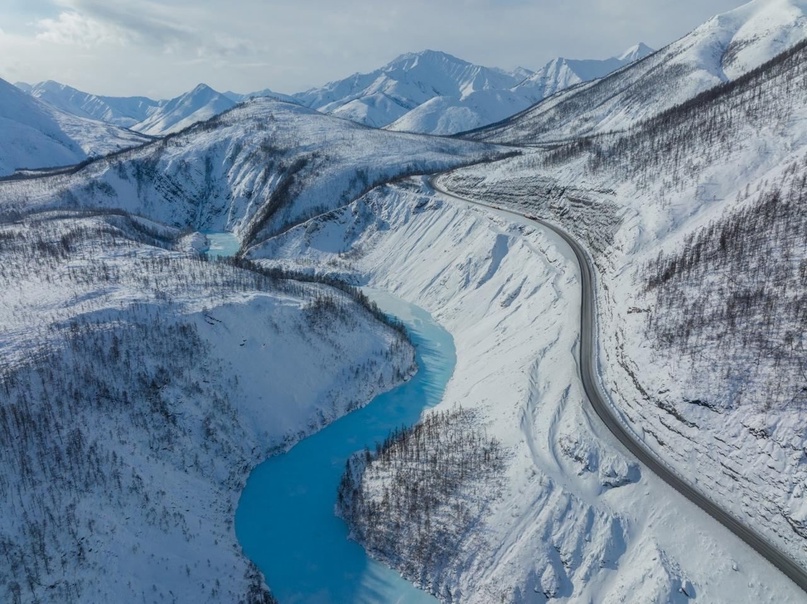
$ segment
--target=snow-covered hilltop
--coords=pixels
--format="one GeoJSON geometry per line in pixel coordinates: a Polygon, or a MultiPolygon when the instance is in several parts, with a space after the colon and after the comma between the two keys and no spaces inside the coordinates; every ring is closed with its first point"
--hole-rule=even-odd
{"type": "Polygon", "coordinates": [[[34,169],[75,164],[93,156],[99,156],[146,142],[150,138],[97,120],[77,116],[40,101],[7,82],[0,80],[0,176],[6,176],[21,168],[34,169]]]}
{"type": "Polygon", "coordinates": [[[505,153],[492,145],[376,130],[288,103],[258,98],[213,119],[144,147],[93,162],[76,173],[1,184],[0,209],[23,212],[54,207],[113,208],[126,210],[172,226],[202,230],[234,230],[247,242],[283,230],[310,217],[340,207],[376,185],[406,175],[435,172],[499,156],[505,153]]]}
{"type": "Polygon", "coordinates": [[[755,0],[739,8],[711,19],[688,35],[643,60],[600,80],[574,88],[552,97],[508,121],[477,133],[476,138],[503,142],[532,144],[624,129],[686,101],[722,83],[733,80],[763,64],[807,36],[807,4],[802,0],[755,0]]]}

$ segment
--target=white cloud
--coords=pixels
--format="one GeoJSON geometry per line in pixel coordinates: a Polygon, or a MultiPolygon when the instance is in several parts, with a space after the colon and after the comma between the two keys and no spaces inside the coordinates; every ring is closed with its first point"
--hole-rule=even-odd
{"type": "Polygon", "coordinates": [[[63,12],[55,19],[43,19],[36,23],[39,31],[35,39],[56,44],[77,46],[85,48],[90,48],[105,43],[125,43],[125,34],[117,28],[74,12],[63,12]]]}

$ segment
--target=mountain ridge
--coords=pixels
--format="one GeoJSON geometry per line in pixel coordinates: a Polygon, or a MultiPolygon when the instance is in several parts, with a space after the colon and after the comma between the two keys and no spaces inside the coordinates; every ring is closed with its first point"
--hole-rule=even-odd
{"type": "Polygon", "coordinates": [[[294,103],[374,127],[386,127],[392,130],[431,134],[453,134],[499,121],[524,109],[563,88],[604,75],[653,51],[640,42],[616,57],[600,60],[554,59],[536,71],[520,67],[511,71],[474,64],[445,52],[432,50],[404,53],[370,73],[357,73],[293,95],[280,94],[269,89],[243,94],[230,91],[221,93],[204,84],[173,99],[156,101],[143,97],[111,97],[90,94],[50,80],[33,85],[19,83],[19,88],[62,110],[79,116],[105,121],[151,135],[165,135],[211,117],[241,102],[260,96],[294,103]]]}
{"type": "Polygon", "coordinates": [[[552,93],[574,84],[604,75],[652,52],[645,44],[640,43],[629,48],[617,57],[601,60],[585,60],[553,59],[536,72],[519,67],[511,72],[500,69],[476,65],[445,52],[430,50],[404,54],[372,72],[356,74],[292,96],[301,103],[315,109],[376,127],[385,127],[391,130],[433,134],[451,134],[492,123],[523,110],[552,93]]]}
{"type": "Polygon", "coordinates": [[[530,144],[579,137],[627,128],[686,101],[720,84],[737,78],[772,59],[807,36],[807,2],[803,0],[754,0],[738,8],[710,19],[690,33],[653,54],[601,79],[559,92],[533,107],[500,123],[473,133],[474,138],[499,142],[530,144]]]}

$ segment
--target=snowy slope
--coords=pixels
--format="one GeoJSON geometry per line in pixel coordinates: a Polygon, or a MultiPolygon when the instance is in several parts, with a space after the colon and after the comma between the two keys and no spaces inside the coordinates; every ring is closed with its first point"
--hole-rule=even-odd
{"type": "Polygon", "coordinates": [[[3,208],[23,211],[47,207],[68,207],[119,208],[179,227],[198,230],[237,231],[245,241],[259,238],[345,204],[375,185],[405,174],[435,172],[501,154],[495,147],[483,144],[374,130],[296,105],[257,98],[217,118],[151,145],[92,163],[76,174],[0,184],[3,208]]]}
{"type": "Polygon", "coordinates": [[[462,171],[444,181],[452,188],[558,221],[588,244],[600,269],[602,329],[601,354],[604,377],[619,408],[655,451],[737,517],[748,521],[804,565],[807,555],[803,494],[805,481],[803,415],[805,401],[803,325],[805,256],[803,206],[807,167],[807,92],[802,84],[807,72],[807,41],[802,41],[770,64],[623,133],[614,134],[509,161],[497,167],[462,171]]]}
{"type": "Polygon", "coordinates": [[[235,106],[237,102],[204,84],[200,84],[191,91],[164,103],[146,118],[131,127],[135,130],[150,135],[163,135],[179,131],[195,123],[209,119],[235,106]]]}
{"type": "Polygon", "coordinates": [[[475,134],[480,139],[516,143],[532,143],[623,129],[685,101],[717,85],[734,79],[762,64],[807,36],[807,3],[802,0],[755,0],[739,8],[711,19],[688,35],[630,67],[594,83],[580,86],[552,97],[507,122],[475,134]]]}
{"type": "Polygon", "coordinates": [[[96,120],[127,128],[131,127],[147,118],[160,108],[163,103],[144,97],[117,97],[99,96],[83,92],[69,86],[52,81],[44,81],[31,87],[25,91],[38,99],[63,111],[77,116],[96,120]]]}
{"type": "Polygon", "coordinates": [[[79,117],[66,113],[39,101],[7,82],[0,80],[0,176],[12,174],[16,169],[25,168],[31,169],[75,164],[91,156],[102,155],[146,142],[147,138],[126,130],[94,120],[79,117]]]}

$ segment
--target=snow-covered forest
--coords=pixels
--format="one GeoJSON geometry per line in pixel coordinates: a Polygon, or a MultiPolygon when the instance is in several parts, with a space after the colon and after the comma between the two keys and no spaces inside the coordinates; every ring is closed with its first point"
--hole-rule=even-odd
{"type": "Polygon", "coordinates": [[[387,327],[358,292],[276,274],[270,275],[175,249],[184,241],[181,232],[118,212],[94,213],[56,212],[28,215],[3,224],[0,234],[4,362],[0,379],[0,495],[4,511],[0,526],[0,585],[8,602],[47,601],[74,602],[125,600],[271,601],[260,573],[241,555],[232,527],[234,508],[249,468],[270,453],[280,451],[327,422],[404,379],[412,371],[412,350],[397,326],[387,327]],[[284,380],[291,365],[303,380],[284,380]]]}
{"type": "Polygon", "coordinates": [[[712,19],[656,53],[643,46],[603,63],[557,60],[539,72],[492,70],[432,51],[404,55],[377,71],[352,76],[296,96],[221,94],[203,85],[171,102],[95,97],[51,83],[24,91],[0,81],[0,115],[8,127],[0,154],[0,181],[0,600],[12,602],[273,602],[262,571],[245,557],[233,528],[238,499],[252,468],[413,376],[418,365],[404,327],[367,301],[362,286],[391,293],[431,314],[453,336],[457,362],[438,406],[350,459],[333,505],[357,541],[373,556],[443,602],[643,601],[801,602],[804,592],[630,454],[590,407],[581,377],[581,265],[563,237],[534,220],[550,221],[581,243],[594,268],[595,365],[613,411],[642,447],[801,566],[807,565],[807,436],[803,430],[807,401],[807,6],[803,0],[755,0],[712,19]],[[208,234],[229,232],[240,247],[233,258],[210,259],[208,234]],[[507,117],[457,137],[422,136],[396,130],[454,131],[507,117]],[[156,139],[119,127],[141,124],[156,139]]]}

